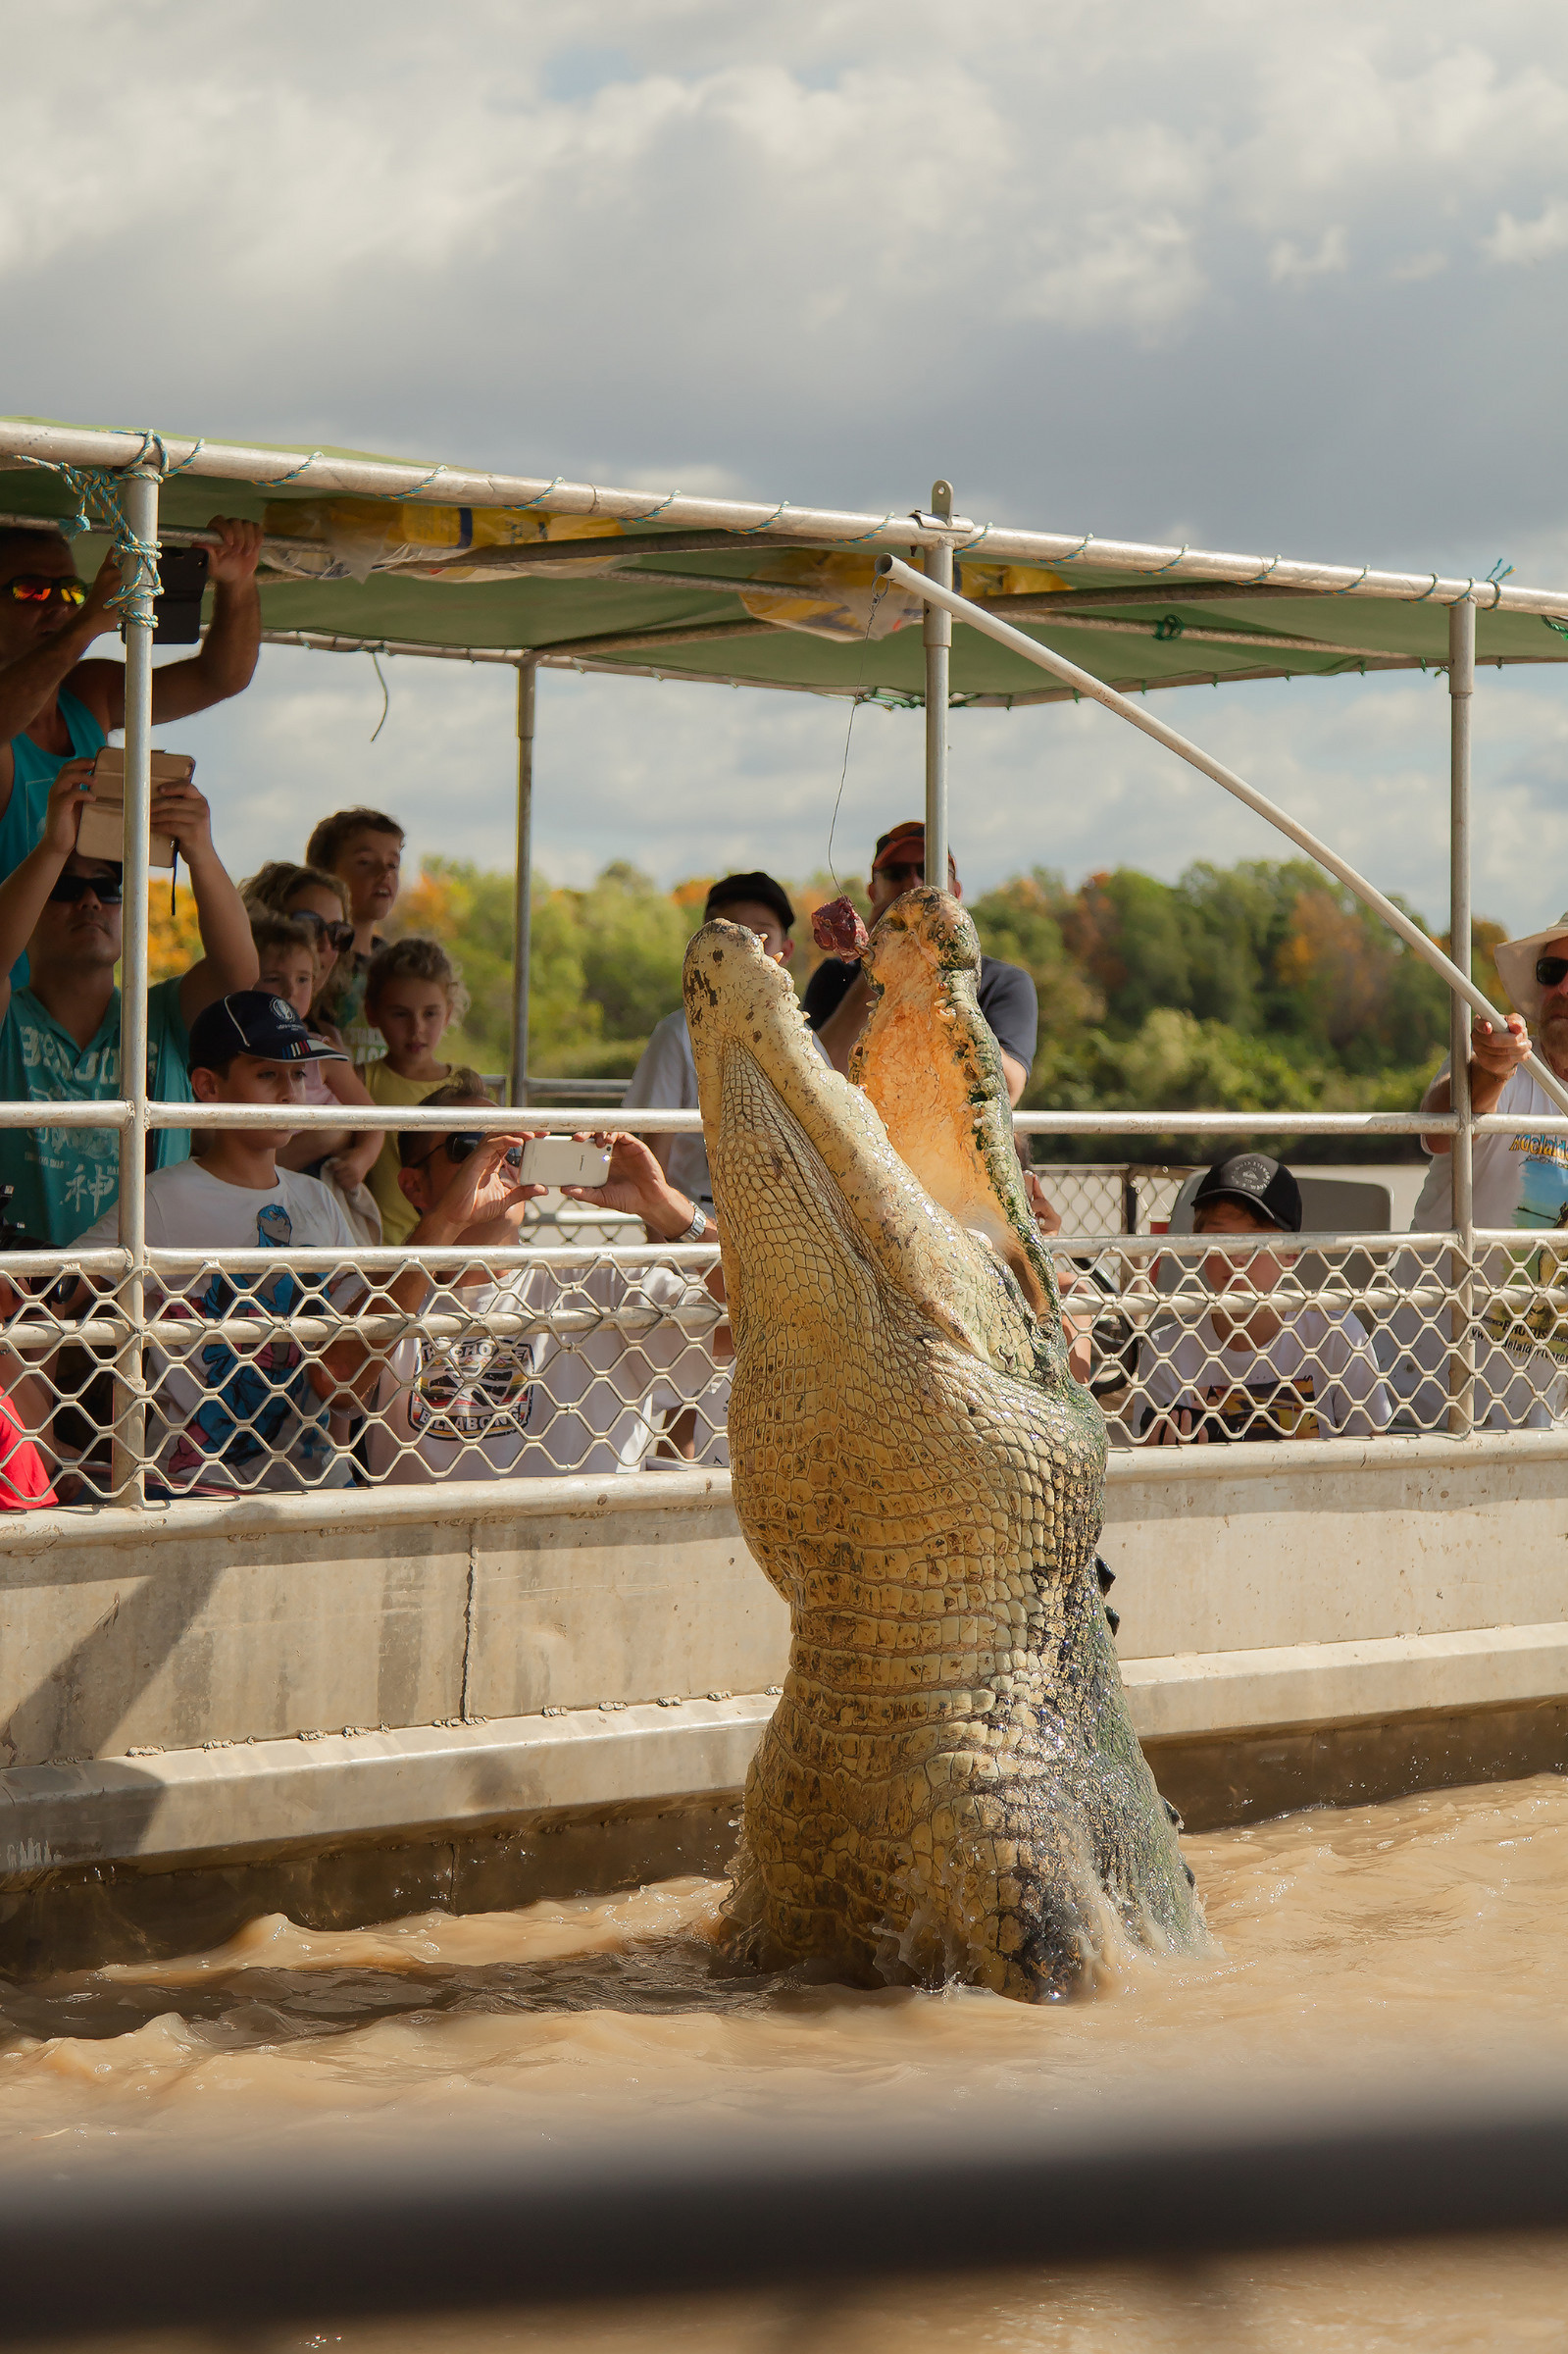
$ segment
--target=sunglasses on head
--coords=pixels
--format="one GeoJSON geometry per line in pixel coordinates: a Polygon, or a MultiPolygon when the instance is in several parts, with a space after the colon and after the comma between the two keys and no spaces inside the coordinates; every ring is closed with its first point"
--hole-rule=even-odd
{"type": "Polygon", "coordinates": [[[1555,988],[1568,974],[1568,957],[1548,955],[1540,957],[1536,962],[1535,975],[1537,982],[1544,988],[1555,988]]]}
{"type": "Polygon", "coordinates": [[[354,935],[354,926],[345,920],[328,920],[314,910],[301,908],[291,911],[291,918],[314,927],[318,938],[340,953],[351,945],[354,935]]]}
{"type": "Polygon", "coordinates": [[[119,875],[98,877],[62,873],[48,896],[51,902],[70,904],[78,902],[89,893],[93,894],[101,906],[117,906],[123,903],[123,877],[119,875]]]}
{"type": "Polygon", "coordinates": [[[20,574],[4,584],[5,593],[16,603],[44,605],[54,599],[77,609],[84,603],[87,592],[86,584],[78,578],[26,574],[20,574]]]}

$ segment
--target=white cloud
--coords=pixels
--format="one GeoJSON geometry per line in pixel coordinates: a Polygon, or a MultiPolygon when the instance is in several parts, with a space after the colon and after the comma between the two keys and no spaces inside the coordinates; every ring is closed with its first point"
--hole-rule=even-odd
{"type": "Polygon", "coordinates": [[[1430,249],[1413,255],[1391,266],[1389,272],[1390,279],[1397,283],[1419,283],[1442,274],[1448,266],[1448,256],[1441,249],[1430,249]]]}
{"type": "MultiPolygon", "coordinates": [[[[0,158],[0,280],[16,408],[269,440],[332,441],[551,475],[885,508],[911,505],[948,472],[968,512],[1134,537],[1482,572],[1504,550],[1523,579],[1568,577],[1568,511],[1556,486],[1558,320],[1522,265],[1568,247],[1560,0],[1521,0],[1480,16],[1465,0],[1322,0],[1309,11],[1207,0],[1155,11],[1139,0],[803,1],[791,9],[737,9],[722,0],[470,0],[454,11],[382,0],[368,41],[365,11],[285,1],[59,0],[6,19],[7,136],[0,158]],[[1477,348],[1510,354],[1488,379],[1485,429],[1463,425],[1477,348]]],[[[733,860],[806,872],[823,858],[846,714],[804,697],[546,676],[541,684],[539,863],[578,881],[625,850],[664,878],[733,860]]],[[[388,802],[410,821],[415,846],[506,862],[514,757],[508,674],[393,663],[388,728],[369,662],[275,650],[251,695],[190,729],[236,865],[302,844],[311,817],[349,797],[388,802]]],[[[975,887],[1037,859],[1076,872],[1125,856],[1173,874],[1192,856],[1273,855],[1264,831],[1103,715],[1058,708],[954,719],[957,836],[975,887]]],[[[1164,696],[1162,707],[1439,917],[1445,892],[1443,701],[1439,688],[1375,681],[1164,696]]],[[[1478,705],[1478,901],[1511,920],[1549,919],[1568,897],[1561,786],[1568,705],[1555,680],[1486,680],[1478,705]]],[[[840,833],[858,861],[884,818],[920,805],[918,716],[859,719],[840,833]]]]}
{"type": "Polygon", "coordinates": [[[1269,255],[1269,276],[1275,283],[1292,282],[1345,270],[1348,265],[1345,232],[1342,226],[1335,225],[1326,230],[1313,250],[1306,252],[1289,240],[1281,240],[1274,245],[1269,255]]]}
{"type": "Polygon", "coordinates": [[[1518,222],[1509,211],[1499,212],[1493,231],[1480,240],[1483,252],[1492,261],[1507,266],[1533,266],[1568,248],[1568,201],[1559,199],[1549,204],[1534,221],[1518,222]]]}
{"type": "MultiPolygon", "coordinates": [[[[535,863],[553,883],[585,884],[610,859],[628,857],[660,880],[760,865],[796,879],[826,865],[849,715],[841,703],[776,692],[543,672],[539,682],[535,766],[535,863]]],[[[498,868],[510,863],[515,808],[514,693],[508,669],[389,660],[390,716],[372,745],[382,700],[369,659],[269,648],[248,697],[163,733],[171,745],[196,752],[225,859],[240,873],[273,856],[299,856],[316,818],[352,800],[386,808],[408,827],[410,865],[430,851],[498,868]]],[[[1122,862],[1173,879],[1193,861],[1295,855],[1270,827],[1160,747],[1096,707],[1062,704],[953,714],[951,734],[953,843],[970,895],[1037,863],[1081,875],[1122,862]]],[[[1326,839],[1384,890],[1401,893],[1439,926],[1445,919],[1448,701],[1441,679],[1383,678],[1163,691],[1151,706],[1326,839]]],[[[1475,703],[1476,907],[1522,930],[1568,904],[1568,679],[1482,671],[1475,703]]],[[[922,807],[922,715],[864,707],[856,717],[834,851],[840,877],[863,872],[877,832],[922,807]]]]}

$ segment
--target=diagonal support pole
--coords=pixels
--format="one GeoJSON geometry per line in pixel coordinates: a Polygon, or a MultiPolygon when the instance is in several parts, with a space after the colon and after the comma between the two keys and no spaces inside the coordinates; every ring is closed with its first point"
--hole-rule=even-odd
{"type": "MultiPolygon", "coordinates": [[[[1129,698],[1059,654],[896,558],[885,554],[877,560],[876,574],[934,603],[1113,712],[1204,774],[1276,828],[1355,894],[1475,1011],[1501,1029],[1506,1020],[1473,982],[1406,915],[1337,853],[1240,777],[1129,698]]],[[[1568,1113],[1568,1085],[1534,1051],[1525,1065],[1556,1105],[1568,1113]]]]}

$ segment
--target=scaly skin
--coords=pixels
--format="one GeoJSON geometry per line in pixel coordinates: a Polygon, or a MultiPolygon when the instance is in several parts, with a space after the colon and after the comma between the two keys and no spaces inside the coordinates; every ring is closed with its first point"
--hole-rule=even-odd
{"type": "Polygon", "coordinates": [[[945,894],[919,890],[888,908],[872,937],[867,969],[878,996],[849,1083],[821,1061],[787,979],[748,931],[715,920],[687,950],[684,986],[736,1353],[729,1424],[736,1510],[751,1550],[791,1610],[791,1659],[784,1693],[748,1776],[731,1922],[739,1952],[765,1966],[814,1958],[856,1979],[934,1983],[952,1975],[1027,2000],[1064,1991],[1105,1943],[1108,1914],[1136,1941],[1154,1948],[1201,1943],[1202,1916],[1130,1720],[1093,1568],[1106,1455],[1101,1414],[1067,1371],[1054,1275],[1023,1198],[999,1061],[975,997],[980,949],[970,920],[945,894]]]}

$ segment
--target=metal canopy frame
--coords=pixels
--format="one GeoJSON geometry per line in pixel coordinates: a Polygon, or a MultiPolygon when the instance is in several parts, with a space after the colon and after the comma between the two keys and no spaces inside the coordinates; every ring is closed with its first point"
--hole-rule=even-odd
{"type": "MultiPolygon", "coordinates": [[[[943,874],[948,841],[947,713],[950,707],[1092,697],[1215,778],[1351,887],[1448,981],[1453,1005],[1454,1105],[1448,1117],[1284,1115],[1247,1122],[1260,1132],[1445,1132],[1453,1138],[1453,1290],[1461,1313],[1450,1367],[1450,1429],[1467,1436],[1475,1425],[1468,1309],[1477,1236],[1473,1220],[1473,1135],[1500,1125],[1473,1118],[1463,1070],[1468,1001],[1487,1006],[1470,978],[1470,729],[1478,613],[1545,622],[1552,633],[1543,651],[1512,641],[1488,655],[1498,664],[1568,661],[1568,592],[1512,586],[1505,576],[1464,580],[982,526],[955,514],[951,485],[937,481],[928,509],[901,516],[668,495],[401,463],[337,451],[297,452],[18,420],[0,420],[0,457],[30,491],[1,522],[58,521],[72,472],[106,469],[120,478],[126,530],[142,548],[205,537],[198,525],[160,522],[161,494],[181,476],[268,492],[539,510],[620,524],[624,537],[592,542],[595,559],[658,569],[626,576],[680,602],[779,586],[750,572],[758,545],[878,551],[877,571],[923,599],[921,689],[894,699],[925,704],[927,863],[943,874]],[[1198,644],[1298,655],[1230,675],[1253,678],[1310,675],[1305,667],[1446,671],[1450,697],[1451,963],[1367,882],[1256,792],[1089,670],[1025,634],[1020,624],[1117,644],[1175,635],[1198,644]],[[1360,606],[1446,607],[1442,648],[1415,653],[1254,626],[1154,625],[1126,617],[1148,604],[1246,602],[1262,599],[1352,599],[1360,606]],[[1002,692],[952,692],[953,620],[1054,676],[1052,686],[1002,692]],[[968,598],[954,591],[954,562],[1074,569],[1086,586],[968,598]],[[718,557],[740,550],[749,567],[740,577],[665,570],[677,556],[718,557]],[[891,549],[921,556],[918,574],[891,549]]],[[[128,1339],[117,1362],[117,1484],[131,1503],[144,1500],[140,1467],[146,1281],[145,1147],[150,1130],[171,1123],[147,1098],[148,834],[153,606],[146,567],[125,602],[126,870],[122,1067],[131,1080],[126,1100],[83,1108],[66,1124],[116,1124],[120,1131],[119,1237],[127,1261],[121,1292],[128,1339]]],[[[771,622],[714,617],[511,645],[267,627],[263,640],[326,651],[371,651],[509,665],[517,671],[517,868],[512,1102],[526,1102],[533,750],[539,667],[749,685],[873,699],[844,677],[753,678],[737,667],[686,667],[683,649],[789,635],[771,622]]],[[[560,579],[585,543],[566,537],[506,551],[508,573],[560,579]]],[[[1066,1133],[1106,1126],[1106,1115],[1020,1114],[1026,1132],[1066,1133]]],[[[1237,1125],[1235,1114],[1157,1115],[1162,1127],[1210,1133],[1237,1125]]],[[[180,1126],[234,1124],[234,1107],[179,1106],[180,1126]]],[[[1132,686],[1220,683],[1220,671],[1170,669],[1132,686]]],[[[601,1117],[578,1106],[541,1115],[556,1128],[601,1117]]],[[[1568,1093],[1547,1069],[1539,1079],[1567,1107],[1568,1093]]],[[[692,1125],[666,1112],[628,1125],[692,1125]]],[[[1109,1116],[1112,1128],[1148,1128],[1150,1120],[1109,1116]]],[[[411,1124],[407,1110],[366,1124],[411,1124]]],[[[1568,1133],[1568,1119],[1527,1123],[1568,1133]]]]}

